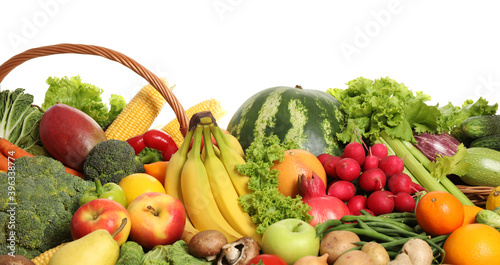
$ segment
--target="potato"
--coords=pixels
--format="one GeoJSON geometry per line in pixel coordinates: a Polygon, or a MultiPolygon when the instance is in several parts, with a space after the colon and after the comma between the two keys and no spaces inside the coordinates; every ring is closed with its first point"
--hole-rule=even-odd
{"type": "Polygon", "coordinates": [[[334,265],[374,265],[373,261],[369,255],[364,252],[360,250],[355,250],[351,251],[348,251],[343,254],[335,261],[334,265]]]}
{"type": "Polygon", "coordinates": [[[374,265],[387,265],[387,264],[390,260],[389,254],[383,246],[376,242],[372,241],[372,242],[365,243],[361,249],[361,251],[365,252],[367,254],[372,258],[373,262],[374,265]]]}
{"type": "Polygon", "coordinates": [[[412,265],[412,263],[409,257],[406,253],[400,253],[402,254],[398,254],[394,260],[390,261],[387,265],[412,265]]]}
{"type": "Polygon", "coordinates": [[[320,246],[320,255],[328,254],[328,261],[327,259],[328,264],[333,264],[343,253],[357,246],[352,243],[360,242],[360,238],[354,232],[348,231],[333,231],[326,234],[321,241],[320,246]]]}
{"type": "Polygon", "coordinates": [[[433,260],[433,252],[431,248],[427,242],[421,239],[415,239],[417,238],[408,240],[403,246],[402,252],[407,254],[411,261],[412,265],[428,265],[432,264],[433,260]]]}

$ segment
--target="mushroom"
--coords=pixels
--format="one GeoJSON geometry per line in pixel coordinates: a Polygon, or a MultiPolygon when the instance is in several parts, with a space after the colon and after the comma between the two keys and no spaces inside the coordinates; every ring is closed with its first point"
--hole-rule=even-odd
{"type": "Polygon", "coordinates": [[[34,265],[34,263],[29,259],[23,256],[19,255],[14,255],[6,254],[0,256],[0,264],[3,265],[34,265]]]}
{"type": "Polygon", "coordinates": [[[224,234],[219,231],[215,230],[205,230],[197,233],[192,237],[188,245],[188,249],[191,254],[196,257],[200,258],[204,258],[208,261],[214,261],[221,252],[222,247],[228,243],[228,242],[224,234]]]}
{"type": "Polygon", "coordinates": [[[259,244],[251,237],[246,236],[237,240],[232,243],[224,245],[222,248],[222,252],[218,260],[217,265],[245,265],[255,256],[259,255],[260,251],[259,244]]]}

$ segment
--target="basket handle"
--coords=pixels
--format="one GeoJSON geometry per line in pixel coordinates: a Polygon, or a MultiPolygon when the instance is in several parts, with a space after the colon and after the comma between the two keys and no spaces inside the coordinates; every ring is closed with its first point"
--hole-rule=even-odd
{"type": "Polygon", "coordinates": [[[175,96],[161,79],[153,73],[134,60],[123,54],[113,50],[104,47],[91,45],[62,43],[64,44],[60,44],[38,47],[27,50],[12,57],[1,65],[0,66],[0,82],[17,66],[31,59],[50,55],[70,53],[78,54],[97,55],[120,63],[129,68],[149,82],[166,100],[176,115],[180,125],[180,130],[183,136],[185,136],[187,132],[189,124],[189,120],[185,111],[175,96]]]}

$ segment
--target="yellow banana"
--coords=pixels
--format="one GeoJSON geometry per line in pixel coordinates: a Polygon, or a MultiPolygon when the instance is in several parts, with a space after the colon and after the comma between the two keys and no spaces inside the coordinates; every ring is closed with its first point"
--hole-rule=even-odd
{"type": "Polygon", "coordinates": [[[185,241],[185,242],[189,244],[189,242],[193,236],[199,232],[193,225],[187,215],[186,217],[186,222],[183,233],[181,236],[181,239],[185,241]]]}
{"type": "Polygon", "coordinates": [[[181,173],[184,165],[187,159],[187,154],[189,150],[189,146],[194,132],[195,131],[191,130],[187,132],[185,139],[176,153],[173,154],[169,161],[166,173],[164,186],[167,194],[177,198],[182,202],[183,202],[181,187],[181,173]]]}
{"type": "Polygon", "coordinates": [[[222,232],[230,243],[243,236],[233,229],[224,218],[219,209],[211,190],[206,170],[201,159],[200,148],[203,128],[198,124],[194,133],[194,139],[193,146],[183,167],[181,175],[181,186],[184,203],[187,213],[195,228],[201,231],[212,229],[222,232]]]}
{"type": "Polygon", "coordinates": [[[240,156],[244,158],[245,156],[244,150],[243,149],[240,143],[237,138],[230,134],[225,133],[223,134],[226,145],[230,148],[237,152],[240,156]]]}
{"type": "MultiPolygon", "coordinates": [[[[207,172],[211,190],[220,211],[229,224],[238,232],[244,236],[249,236],[261,243],[261,235],[256,232],[256,227],[248,213],[242,210],[238,202],[238,195],[224,166],[216,154],[212,142],[205,140],[205,158],[203,162],[207,172]]],[[[210,139],[211,137],[210,127],[204,124],[203,129],[203,133],[204,139],[210,139]]]]}
{"type": "Polygon", "coordinates": [[[217,142],[220,152],[220,159],[224,165],[239,196],[243,196],[250,193],[248,186],[249,177],[241,174],[237,169],[236,166],[246,163],[243,157],[239,155],[236,151],[228,147],[225,142],[222,130],[218,127],[212,124],[211,127],[211,131],[215,138],[217,142]]]}

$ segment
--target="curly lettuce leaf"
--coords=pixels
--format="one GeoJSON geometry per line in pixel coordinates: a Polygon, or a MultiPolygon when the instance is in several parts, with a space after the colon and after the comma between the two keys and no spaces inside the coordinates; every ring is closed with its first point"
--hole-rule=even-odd
{"type": "Polygon", "coordinates": [[[110,107],[109,111],[107,104],[103,102],[101,97],[103,90],[93,85],[82,82],[80,76],[75,76],[70,78],[66,77],[61,78],[53,77],[49,77],[46,82],[49,86],[48,90],[46,91],[44,101],[41,106],[43,110],[47,110],[51,106],[59,102],[76,108],[86,113],[91,117],[103,128],[110,124],[126,105],[125,99],[119,95],[111,95],[109,103],[110,107]]]}
{"type": "Polygon", "coordinates": [[[391,137],[412,142],[416,142],[413,136],[413,130],[420,132],[428,132],[436,130],[439,126],[438,119],[439,115],[439,111],[436,106],[429,106],[424,103],[432,98],[421,92],[414,93],[410,90],[405,85],[387,77],[373,80],[362,77],[346,82],[347,89],[331,88],[326,91],[337,98],[341,104],[341,109],[346,115],[347,119],[347,123],[343,131],[337,135],[342,142],[347,143],[353,141],[358,133],[364,138],[374,141],[380,136],[381,131],[386,131],[391,137]]]}
{"type": "Polygon", "coordinates": [[[464,144],[460,144],[455,155],[451,156],[443,156],[439,154],[436,158],[436,161],[432,161],[429,165],[429,170],[431,173],[431,175],[439,181],[445,178],[449,175],[453,175],[462,176],[466,174],[471,165],[468,162],[462,161],[465,157],[467,153],[467,149],[464,144]]]}
{"type": "Polygon", "coordinates": [[[4,90],[0,92],[0,137],[7,139],[12,143],[30,152],[35,149],[41,148],[41,142],[39,134],[39,126],[43,113],[37,107],[33,105],[33,95],[23,92],[26,90],[19,88],[12,91],[8,90],[4,90]]]}
{"type": "Polygon", "coordinates": [[[489,106],[489,102],[485,99],[481,97],[475,102],[470,99],[465,100],[461,107],[455,106],[450,102],[446,105],[439,107],[439,109],[442,115],[440,118],[441,123],[444,130],[449,133],[457,126],[461,125],[463,121],[470,117],[474,116],[489,115],[493,115],[497,113],[498,107],[498,103],[489,106]]]}
{"type": "Polygon", "coordinates": [[[290,142],[280,142],[280,139],[275,135],[271,134],[270,136],[255,138],[253,142],[246,151],[246,163],[237,166],[238,171],[242,174],[250,177],[248,187],[252,192],[246,195],[239,197],[239,202],[244,211],[248,212],[257,227],[257,232],[262,234],[268,226],[280,220],[288,218],[296,218],[309,222],[312,218],[308,213],[311,207],[303,202],[301,196],[292,197],[281,194],[278,189],[278,179],[279,171],[271,169],[275,161],[283,161],[286,150],[298,148],[297,144],[290,142]]]}

